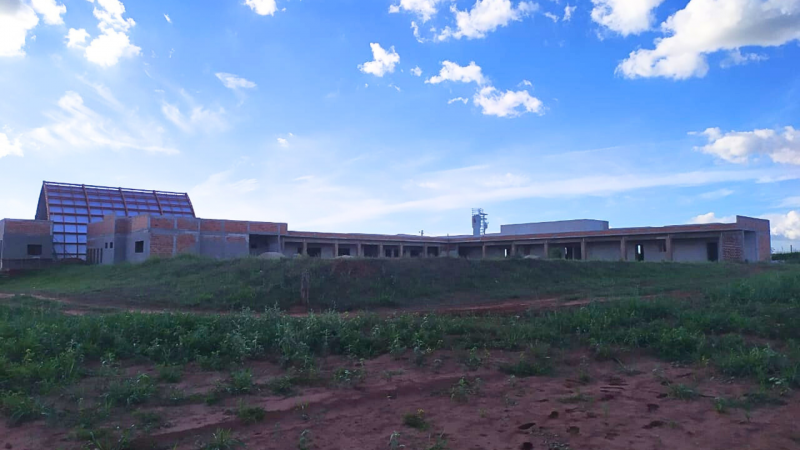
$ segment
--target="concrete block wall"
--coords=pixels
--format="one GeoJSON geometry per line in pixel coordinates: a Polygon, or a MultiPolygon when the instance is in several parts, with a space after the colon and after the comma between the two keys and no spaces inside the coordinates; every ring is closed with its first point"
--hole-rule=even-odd
{"type": "Polygon", "coordinates": [[[720,239],[720,261],[739,262],[744,261],[745,257],[744,246],[744,231],[732,231],[730,232],[722,232],[720,239]]]}
{"type": "Polygon", "coordinates": [[[13,270],[45,267],[53,262],[52,222],[41,220],[28,220],[4,219],[0,222],[0,270],[13,270]],[[41,255],[28,255],[29,244],[41,247],[41,255]]]}

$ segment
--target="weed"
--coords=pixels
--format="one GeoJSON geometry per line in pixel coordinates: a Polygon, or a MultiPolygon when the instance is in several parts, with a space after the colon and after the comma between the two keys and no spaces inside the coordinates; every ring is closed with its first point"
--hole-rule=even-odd
{"type": "Polygon", "coordinates": [[[152,397],[156,392],[156,387],[151,378],[145,374],[140,374],[134,378],[122,380],[115,380],[110,383],[104,396],[113,404],[119,406],[127,406],[136,405],[144,403],[152,397]]]}
{"type": "Polygon", "coordinates": [[[425,450],[448,450],[448,442],[443,432],[442,434],[437,435],[434,442],[425,450]]]}
{"type": "Polygon", "coordinates": [[[162,416],[156,412],[152,411],[146,411],[138,410],[133,412],[133,416],[137,422],[148,434],[151,430],[162,427],[164,423],[164,420],[162,416]]]}
{"type": "Polygon", "coordinates": [[[275,395],[280,395],[286,397],[294,395],[295,391],[294,386],[295,382],[295,378],[290,375],[284,375],[271,379],[267,384],[268,389],[275,395]]]}
{"type": "Polygon", "coordinates": [[[232,450],[232,449],[244,447],[244,443],[241,441],[233,437],[231,430],[227,429],[217,429],[212,435],[211,440],[201,447],[204,450],[232,450]]]}
{"type": "Polygon", "coordinates": [[[468,354],[462,361],[468,369],[474,371],[483,366],[486,360],[491,356],[487,349],[482,352],[478,351],[477,347],[473,347],[468,353],[468,354]]]}
{"type": "Polygon", "coordinates": [[[163,382],[170,383],[177,383],[181,381],[182,375],[182,371],[179,366],[169,365],[160,365],[157,367],[158,371],[158,379],[163,382]]]}
{"type": "Polygon", "coordinates": [[[400,443],[400,438],[401,434],[399,432],[395,431],[393,432],[392,432],[389,438],[388,445],[389,448],[392,449],[404,448],[406,446],[401,444],[400,443]]]}
{"type": "Polygon", "coordinates": [[[696,398],[700,395],[695,389],[687,386],[683,384],[670,384],[668,395],[673,398],[683,400],[692,400],[696,398]]]}
{"type": "Polygon", "coordinates": [[[252,424],[260,422],[266,417],[266,411],[261,407],[255,406],[255,407],[246,405],[243,400],[240,400],[237,406],[236,414],[238,418],[246,424],[252,424]]]}
{"type": "Polygon", "coordinates": [[[470,396],[478,394],[480,390],[481,378],[476,378],[471,381],[465,377],[461,377],[457,383],[450,389],[450,398],[455,401],[460,402],[467,402],[470,396]]]}
{"type": "Polygon", "coordinates": [[[415,429],[422,430],[427,430],[430,426],[425,417],[425,413],[423,409],[419,409],[414,413],[408,413],[403,416],[403,423],[407,426],[415,429]]]}
{"type": "Polygon", "coordinates": [[[542,361],[531,361],[522,354],[520,358],[515,364],[501,364],[500,369],[502,372],[517,377],[526,377],[547,375],[552,373],[553,369],[549,363],[542,361]]]}
{"type": "Polygon", "coordinates": [[[312,438],[310,430],[305,429],[301,431],[299,438],[297,446],[298,450],[310,450],[312,443],[312,438]]]}
{"type": "Polygon", "coordinates": [[[252,372],[248,369],[242,369],[231,373],[228,386],[226,390],[229,394],[236,395],[240,395],[250,393],[254,388],[252,372]]]}
{"type": "Polygon", "coordinates": [[[339,368],[334,371],[333,377],[333,381],[338,384],[351,386],[359,383],[363,381],[365,377],[365,370],[362,368],[353,369],[343,368],[339,368]]]}
{"type": "Polygon", "coordinates": [[[25,422],[36,420],[42,417],[45,411],[44,406],[35,398],[17,392],[15,393],[5,393],[0,395],[0,409],[8,418],[9,425],[13,426],[21,424],[25,422]]]}
{"type": "Polygon", "coordinates": [[[131,429],[118,430],[118,434],[106,429],[103,429],[95,431],[89,431],[88,434],[91,450],[128,450],[130,447],[130,441],[131,429]]]}

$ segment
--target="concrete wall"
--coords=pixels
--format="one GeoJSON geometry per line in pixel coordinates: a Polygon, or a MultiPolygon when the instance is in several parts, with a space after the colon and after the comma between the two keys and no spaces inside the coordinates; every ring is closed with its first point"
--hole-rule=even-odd
{"type": "Polygon", "coordinates": [[[673,260],[677,262],[708,262],[707,251],[707,243],[716,241],[713,239],[681,239],[673,238],[673,260]]]}
{"type": "Polygon", "coordinates": [[[586,249],[587,251],[586,260],[612,261],[617,261],[621,260],[621,247],[620,242],[610,241],[608,242],[586,242],[586,249]]]}
{"type": "Polygon", "coordinates": [[[53,249],[52,226],[51,221],[2,219],[0,225],[0,270],[14,270],[45,267],[53,262],[53,249]],[[28,255],[28,245],[36,245],[41,246],[41,255],[28,255]]]}
{"type": "Polygon", "coordinates": [[[516,235],[557,233],[568,232],[601,231],[610,229],[607,221],[584,219],[572,220],[545,222],[519,224],[501,225],[501,234],[516,235]]]}
{"type": "Polygon", "coordinates": [[[666,242],[663,240],[627,240],[627,261],[637,261],[636,256],[636,245],[643,245],[644,257],[644,261],[647,262],[667,261],[667,255],[666,251],[662,251],[663,247],[661,243],[666,242]]]}
{"type": "Polygon", "coordinates": [[[757,232],[753,231],[744,231],[744,257],[745,261],[750,262],[754,262],[759,261],[758,242],[757,232]]]}

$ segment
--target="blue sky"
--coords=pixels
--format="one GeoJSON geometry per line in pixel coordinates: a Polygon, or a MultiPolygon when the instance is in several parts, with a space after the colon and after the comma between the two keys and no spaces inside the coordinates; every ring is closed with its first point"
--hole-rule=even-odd
{"type": "Polygon", "coordinates": [[[0,0],[0,217],[32,218],[42,180],[189,192],[201,217],[286,221],[291,229],[391,233],[460,234],[470,231],[470,207],[482,207],[489,213],[490,231],[499,231],[499,224],[577,218],[607,219],[613,227],[655,225],[724,220],[738,214],[772,219],[774,248],[800,244],[800,0],[477,0],[256,0],[236,1],[0,0]]]}

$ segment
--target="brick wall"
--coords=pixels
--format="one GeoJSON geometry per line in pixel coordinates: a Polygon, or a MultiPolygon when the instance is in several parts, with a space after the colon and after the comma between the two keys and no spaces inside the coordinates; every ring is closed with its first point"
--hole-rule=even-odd
{"type": "Polygon", "coordinates": [[[236,221],[225,221],[225,233],[237,233],[246,234],[248,231],[248,222],[236,221]]]}
{"type": "Polygon", "coordinates": [[[173,257],[173,246],[174,236],[170,235],[164,235],[150,234],[150,257],[173,257]]]}
{"type": "Polygon", "coordinates": [[[737,225],[749,230],[766,231],[770,231],[770,221],[763,219],[759,219],[743,216],[737,216],[737,225]]]}
{"type": "Polygon", "coordinates": [[[132,218],[117,218],[115,222],[115,232],[121,234],[127,234],[131,232],[132,228],[132,218]]]}
{"type": "Polygon", "coordinates": [[[107,235],[115,233],[115,219],[112,217],[107,217],[100,222],[96,222],[88,224],[87,231],[89,236],[102,235],[107,235]]]}
{"type": "Polygon", "coordinates": [[[150,229],[168,229],[170,230],[175,228],[175,220],[171,218],[155,217],[151,215],[150,222],[150,229]]]}
{"type": "Polygon", "coordinates": [[[200,230],[206,232],[222,232],[223,221],[219,220],[214,220],[200,219],[200,230]]]}
{"type": "Polygon", "coordinates": [[[743,249],[744,242],[743,233],[739,231],[734,231],[730,232],[725,232],[721,234],[721,259],[724,261],[744,261],[744,247],[743,249]]]}
{"type": "Polygon", "coordinates": [[[277,234],[281,231],[280,226],[285,224],[272,223],[260,222],[249,222],[250,229],[250,233],[266,233],[277,234]]]}
{"type": "Polygon", "coordinates": [[[195,219],[185,218],[177,218],[177,230],[195,231],[199,231],[199,220],[195,219]]]}
{"type": "Polygon", "coordinates": [[[148,227],[148,223],[149,215],[141,215],[132,217],[131,222],[131,230],[134,231],[146,229],[148,227]]]}
{"type": "Polygon", "coordinates": [[[196,252],[197,237],[193,234],[182,234],[177,236],[176,241],[177,253],[196,252]]]}
{"type": "Polygon", "coordinates": [[[6,219],[5,222],[4,232],[8,234],[44,235],[49,235],[51,231],[51,221],[20,220],[12,220],[6,219]]]}
{"type": "Polygon", "coordinates": [[[758,231],[757,235],[758,255],[759,261],[771,261],[771,236],[770,232],[758,231]]]}

